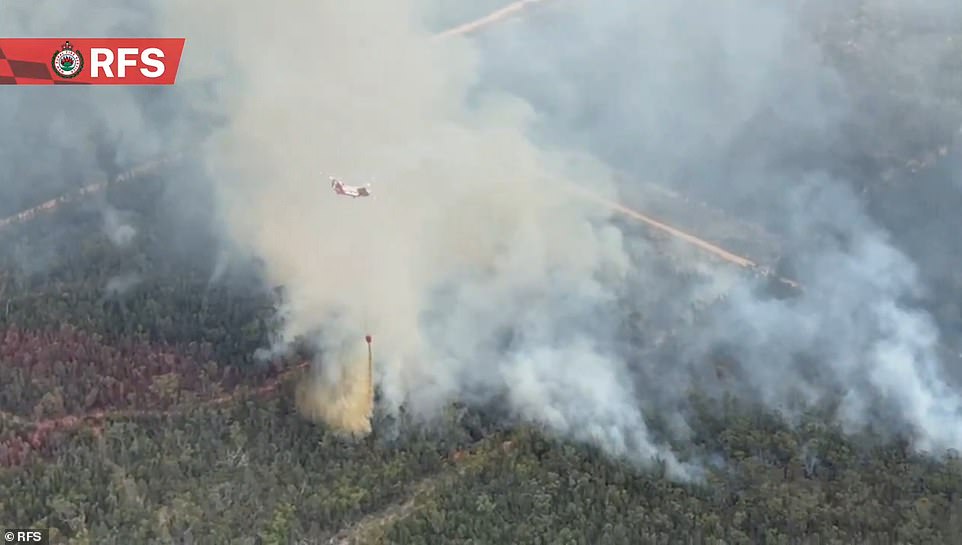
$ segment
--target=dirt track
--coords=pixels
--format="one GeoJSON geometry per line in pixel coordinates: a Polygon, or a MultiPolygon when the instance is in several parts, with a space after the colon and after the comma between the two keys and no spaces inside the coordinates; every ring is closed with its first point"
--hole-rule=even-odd
{"type": "MultiPolygon", "coordinates": [[[[620,214],[643,223],[672,237],[691,245],[707,254],[746,269],[768,275],[759,264],[745,257],[740,256],[689,233],[650,217],[643,213],[617,202],[611,201],[579,187],[571,186],[572,192],[620,214]]],[[[45,202],[39,205],[4,219],[0,219],[0,230],[7,226],[32,220],[40,213],[52,211],[64,204],[94,193],[104,190],[114,183],[126,182],[156,171],[160,168],[174,162],[182,157],[180,152],[135,167],[123,173],[113,180],[103,180],[86,186],[77,191],[45,202]]],[[[550,0],[519,0],[478,19],[435,34],[435,39],[442,39],[470,34],[519,14],[531,6],[545,3],[550,0]]],[[[798,283],[788,279],[778,278],[778,280],[794,288],[800,288],[798,283]]]]}
{"type": "MultiPolygon", "coordinates": [[[[759,264],[745,257],[736,254],[696,236],[658,220],[616,201],[612,201],[580,187],[571,186],[570,190],[581,197],[647,226],[686,243],[706,254],[742,268],[758,272],[761,268],[759,264]]],[[[77,190],[0,220],[0,230],[15,224],[25,223],[37,218],[40,214],[53,211],[64,205],[102,191],[115,184],[133,181],[175,163],[184,157],[183,153],[178,152],[139,165],[124,172],[112,180],[103,180],[89,184],[77,190]]],[[[437,39],[469,34],[518,14],[531,5],[544,3],[549,0],[520,0],[483,17],[437,34],[437,39]]],[[[115,413],[102,413],[64,418],[62,423],[69,426],[91,421],[99,421],[129,413],[132,418],[137,412],[126,411],[115,413]]],[[[61,428],[53,420],[33,423],[39,428],[61,428]]],[[[796,288],[800,287],[798,283],[788,279],[778,278],[781,282],[796,288]]],[[[207,403],[217,403],[216,399],[207,403]]]]}
{"type": "MultiPolygon", "coordinates": [[[[282,384],[295,377],[309,366],[309,362],[303,362],[280,373],[261,386],[253,389],[241,388],[229,393],[201,401],[191,406],[174,408],[166,410],[148,410],[126,409],[107,411],[101,410],[49,419],[39,420],[30,420],[16,415],[0,412],[0,420],[27,428],[14,436],[29,444],[34,451],[40,450],[51,433],[71,431],[81,428],[99,428],[109,420],[156,419],[178,415],[194,409],[207,407],[212,408],[226,405],[235,400],[246,396],[257,398],[273,395],[282,384]]],[[[29,459],[25,457],[20,461],[25,463],[29,459]]]]}
{"type": "MultiPolygon", "coordinates": [[[[457,477],[461,463],[457,461],[454,466],[418,482],[403,499],[379,512],[368,515],[350,527],[342,530],[330,542],[339,544],[362,543],[383,532],[387,526],[416,512],[419,499],[431,494],[433,490],[457,477]]],[[[757,263],[617,202],[609,200],[578,187],[571,187],[573,193],[684,242],[713,257],[746,269],[758,272],[760,268],[757,263]]],[[[114,184],[135,180],[177,161],[183,156],[178,153],[130,169],[113,180],[102,180],[4,219],[0,219],[0,230],[11,225],[31,221],[41,213],[55,210],[62,205],[104,190],[114,184]]],[[[179,411],[129,411],[99,412],[83,415],[70,416],[59,419],[30,422],[16,421],[31,427],[25,439],[35,448],[39,448],[49,433],[83,427],[97,428],[109,419],[162,417],[179,411]]],[[[541,3],[547,0],[521,0],[479,19],[439,33],[436,37],[441,39],[470,33],[499,22],[519,13],[531,5],[541,3]]],[[[252,393],[257,396],[269,395],[275,391],[281,382],[307,365],[302,364],[284,373],[252,393]]],[[[240,394],[235,393],[203,402],[200,406],[213,406],[225,404],[240,394]]],[[[788,279],[778,279],[784,283],[797,288],[798,284],[788,279]]],[[[474,462],[479,464],[485,454],[480,453],[474,462]]]]}
{"type": "MultiPolygon", "coordinates": [[[[453,467],[418,482],[405,498],[379,512],[368,515],[349,528],[340,532],[330,542],[343,544],[363,542],[381,532],[388,525],[417,511],[417,500],[428,495],[440,485],[457,476],[453,467]]],[[[580,188],[571,188],[580,196],[608,209],[681,241],[712,257],[757,273],[767,274],[758,263],[647,215],[618,202],[609,200],[580,188]]],[[[53,199],[9,217],[0,220],[0,229],[35,219],[39,214],[55,210],[62,205],[106,189],[112,184],[135,180],[179,159],[180,155],[176,154],[134,167],[114,179],[90,184],[72,193],[53,199]]],[[[119,411],[110,413],[100,412],[51,420],[27,422],[4,415],[8,420],[31,426],[29,443],[40,443],[49,432],[85,426],[95,427],[107,419],[163,416],[177,411],[119,411]]],[[[531,5],[543,3],[548,0],[520,0],[479,19],[444,31],[435,36],[439,39],[469,34],[518,14],[531,5]]],[[[302,364],[253,392],[256,395],[270,395],[283,380],[307,364],[302,364]]],[[[227,403],[238,394],[233,394],[206,401],[201,405],[211,406],[227,403]]],[[[789,279],[777,278],[783,283],[794,288],[800,288],[798,283],[789,279]]]]}

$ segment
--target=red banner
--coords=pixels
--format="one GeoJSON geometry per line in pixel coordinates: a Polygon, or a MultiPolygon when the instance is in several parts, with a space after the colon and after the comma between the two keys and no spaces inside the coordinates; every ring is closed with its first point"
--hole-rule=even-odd
{"type": "Polygon", "coordinates": [[[186,38],[0,38],[0,85],[56,85],[69,84],[92,85],[174,85],[186,38]]]}

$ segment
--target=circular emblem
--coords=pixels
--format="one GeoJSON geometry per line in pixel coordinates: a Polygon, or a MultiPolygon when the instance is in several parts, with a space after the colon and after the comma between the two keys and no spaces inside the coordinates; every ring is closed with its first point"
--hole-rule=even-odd
{"type": "Polygon", "coordinates": [[[72,78],[77,76],[82,71],[84,64],[84,60],[79,51],[73,49],[69,41],[64,43],[60,51],[56,52],[53,57],[51,62],[54,72],[63,78],[72,78]]]}

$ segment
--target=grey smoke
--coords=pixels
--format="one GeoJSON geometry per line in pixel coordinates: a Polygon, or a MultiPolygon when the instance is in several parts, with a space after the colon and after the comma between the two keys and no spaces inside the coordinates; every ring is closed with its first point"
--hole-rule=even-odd
{"type": "MultiPolygon", "coordinates": [[[[777,233],[805,289],[799,297],[782,300],[763,295],[749,282],[738,285],[722,304],[708,311],[709,323],[685,332],[681,342],[690,361],[700,362],[718,345],[731,347],[741,365],[738,390],[790,415],[836,395],[844,398],[838,417],[853,430],[869,425],[881,430],[910,429],[921,447],[936,450],[962,447],[962,404],[957,383],[950,376],[958,360],[945,361],[939,325],[919,301],[933,297],[931,282],[959,265],[947,242],[957,225],[953,215],[924,215],[924,208],[910,213],[914,193],[926,192],[928,201],[960,203],[954,172],[921,182],[899,174],[887,184],[913,184],[906,192],[895,189],[870,201],[859,195],[863,187],[883,188],[882,167],[859,174],[848,166],[868,163],[873,155],[922,153],[953,142],[962,111],[949,79],[960,72],[944,70],[958,49],[945,35],[962,30],[962,7],[954,3],[922,4],[862,2],[860,11],[826,2],[808,2],[803,9],[752,1],[674,4],[617,1],[591,7],[564,2],[543,11],[541,24],[495,30],[482,40],[493,53],[484,69],[489,81],[522,94],[548,112],[538,129],[541,139],[589,148],[625,173],[620,194],[643,208],[650,195],[642,181],[656,181],[749,218],[777,233]],[[842,30],[862,45],[869,72],[846,74],[827,53],[842,30]],[[930,31],[925,39],[915,37],[920,26],[930,31]],[[892,28],[905,32],[904,40],[888,32],[892,28]],[[869,213],[886,206],[877,219],[869,213]]],[[[688,379],[655,383],[646,395],[682,398],[688,379]]],[[[650,276],[640,279],[638,291],[658,289],[650,276]]],[[[684,371],[688,377],[701,375],[698,364],[684,371]]],[[[679,216],[674,221],[697,224],[700,219],[679,216]]],[[[694,292],[675,292],[676,296],[689,300],[694,292]]]]}
{"type": "Polygon", "coordinates": [[[114,276],[108,279],[104,289],[107,297],[119,297],[124,295],[131,289],[136,286],[141,282],[141,278],[139,274],[131,272],[114,276]]]}
{"type": "Polygon", "coordinates": [[[103,216],[103,230],[113,245],[123,248],[129,245],[134,239],[137,233],[136,229],[129,223],[125,221],[125,214],[111,206],[106,205],[102,212],[103,216]]]}
{"type": "MultiPolygon", "coordinates": [[[[673,3],[619,0],[591,4],[560,0],[473,39],[438,44],[430,37],[437,26],[479,14],[430,0],[390,2],[290,2],[283,7],[223,2],[86,3],[82,10],[103,15],[69,22],[61,3],[6,2],[0,6],[0,31],[6,35],[138,33],[189,37],[178,86],[168,90],[76,89],[59,103],[48,90],[17,89],[0,97],[0,120],[23,130],[24,138],[0,141],[16,177],[0,187],[8,205],[30,204],[28,188],[50,192],[36,180],[61,180],[52,164],[79,156],[78,170],[99,170],[83,147],[85,131],[98,118],[109,134],[123,134],[116,160],[124,163],[177,146],[197,149],[210,179],[218,227],[243,261],[249,253],[263,261],[268,284],[285,286],[283,337],[263,354],[275,354],[300,335],[335,354],[373,332],[378,351],[378,378],[390,410],[407,403],[413,413],[431,419],[450,400],[488,401],[503,393],[517,416],[640,463],[660,456],[678,478],[697,476],[666,444],[687,437],[685,397],[691,387],[711,382],[708,355],[722,345],[738,356],[736,392],[792,415],[834,395],[845,399],[837,417],[854,430],[868,425],[915,434],[919,448],[962,448],[958,430],[959,394],[940,359],[941,325],[921,304],[952,260],[922,240],[954,236],[955,223],[925,216],[926,237],[907,238],[900,199],[881,192],[868,202],[862,187],[880,187],[874,150],[920,151],[957,130],[962,110],[939,90],[950,84],[940,70],[952,46],[894,46],[906,71],[888,70],[888,81],[854,77],[828,58],[822,23],[855,18],[847,9],[825,1],[798,8],[758,1],[673,3]],[[650,197],[641,181],[653,181],[764,225],[777,236],[806,290],[796,298],[776,299],[725,266],[679,260],[683,280],[670,273],[660,249],[603,210],[564,191],[568,182],[644,207],[650,197]],[[337,200],[317,173],[334,172],[350,180],[378,174],[377,200],[337,200]],[[320,52],[322,68],[309,70],[294,52],[320,52]],[[915,128],[902,134],[899,113],[908,108],[915,128]],[[666,421],[669,438],[653,433],[652,420],[666,421]],[[626,327],[626,306],[644,319],[626,327]],[[39,162],[38,142],[51,162],[39,162]]],[[[957,20],[961,7],[945,2],[897,6],[899,19],[913,23],[957,20]]],[[[940,202],[957,202],[958,187],[949,176],[923,188],[940,202]]],[[[890,20],[893,3],[865,2],[865,12],[890,20]]],[[[187,195],[187,180],[171,185],[187,195]]]]}

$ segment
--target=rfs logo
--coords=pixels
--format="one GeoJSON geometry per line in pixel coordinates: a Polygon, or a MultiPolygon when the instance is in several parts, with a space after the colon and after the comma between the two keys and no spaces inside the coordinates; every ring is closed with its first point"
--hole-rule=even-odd
{"type": "Polygon", "coordinates": [[[61,77],[67,79],[76,77],[82,71],[84,64],[84,60],[82,55],[79,50],[74,50],[69,41],[66,41],[60,51],[56,52],[51,61],[53,70],[61,77]]]}

